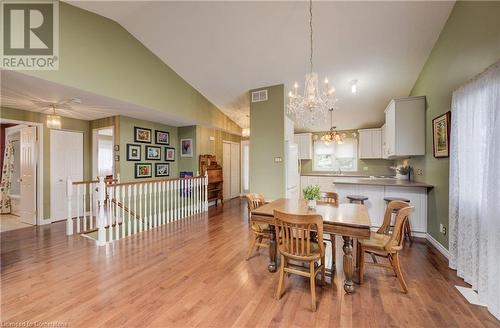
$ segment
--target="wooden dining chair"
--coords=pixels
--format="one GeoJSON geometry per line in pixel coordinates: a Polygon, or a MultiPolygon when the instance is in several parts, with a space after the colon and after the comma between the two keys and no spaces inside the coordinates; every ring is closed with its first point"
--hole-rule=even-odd
{"type": "Polygon", "coordinates": [[[370,239],[358,240],[357,254],[359,266],[359,281],[361,285],[364,280],[364,275],[365,265],[370,265],[389,268],[393,270],[405,294],[409,291],[401,269],[399,253],[403,249],[404,233],[404,228],[410,214],[414,207],[402,201],[393,201],[388,204],[384,217],[383,225],[375,232],[371,232],[370,239]],[[392,234],[389,234],[390,222],[393,211],[396,211],[396,218],[392,234]],[[389,259],[390,265],[384,265],[377,262],[377,257],[383,257],[389,259]],[[373,263],[364,261],[364,253],[370,254],[373,259],[373,263]]]}
{"type": "Polygon", "coordinates": [[[269,240],[270,236],[270,232],[268,224],[258,224],[254,222],[251,222],[251,211],[265,204],[266,202],[263,194],[257,193],[249,193],[245,196],[247,200],[248,216],[253,236],[247,255],[246,259],[248,261],[254,250],[255,247],[257,252],[261,247],[269,247],[268,243],[264,243],[263,240],[265,239],[269,240]]]}
{"type": "Polygon", "coordinates": [[[313,214],[293,214],[275,210],[274,214],[276,230],[278,231],[278,248],[281,255],[281,262],[280,266],[278,287],[276,293],[276,297],[279,301],[282,295],[282,291],[284,283],[285,273],[301,275],[310,279],[312,310],[316,312],[316,295],[315,291],[316,285],[315,279],[318,273],[321,273],[321,283],[324,284],[325,278],[325,246],[323,242],[323,220],[321,215],[313,214]],[[290,263],[289,260],[309,264],[309,269],[307,270],[302,266],[290,263]],[[313,231],[317,232],[317,240],[312,240],[311,236],[313,231]]]}
{"type": "MultiPolygon", "coordinates": [[[[320,196],[319,203],[322,203],[334,206],[338,206],[339,204],[339,197],[338,193],[334,192],[320,192],[320,196]]],[[[325,241],[329,241],[331,243],[332,255],[332,268],[331,266],[332,273],[335,269],[335,259],[336,249],[335,236],[334,234],[330,234],[330,239],[325,239],[325,241]]]]}

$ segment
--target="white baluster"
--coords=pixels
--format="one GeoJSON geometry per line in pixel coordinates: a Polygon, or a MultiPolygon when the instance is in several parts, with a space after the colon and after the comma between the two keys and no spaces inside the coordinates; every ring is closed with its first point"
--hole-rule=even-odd
{"type": "Polygon", "coordinates": [[[180,197],[179,187],[180,183],[180,180],[175,180],[174,195],[174,202],[175,220],[178,220],[180,215],[180,204],[179,206],[180,201],[179,197],[180,197]]]}
{"type": "Polygon", "coordinates": [[[143,231],[143,221],[145,218],[142,211],[142,193],[143,185],[141,184],[139,184],[139,218],[140,216],[141,220],[139,220],[139,231],[143,231]]]}
{"type": "MultiPolygon", "coordinates": [[[[132,234],[131,217],[133,217],[133,214],[131,213],[132,209],[131,200],[131,194],[132,186],[130,185],[128,185],[127,195],[128,213],[128,218],[127,227],[128,227],[127,231],[127,235],[129,236],[132,234]]],[[[135,216],[135,209],[133,212],[135,216]]]]}
{"type": "Polygon", "coordinates": [[[157,227],[158,225],[158,183],[154,182],[156,183],[153,183],[153,198],[154,206],[153,204],[154,214],[154,226],[157,227]]]}
{"type": "Polygon", "coordinates": [[[164,182],[161,182],[161,189],[162,191],[161,195],[162,205],[162,223],[160,224],[164,225],[166,222],[165,223],[166,217],[166,181],[162,181],[164,182]]]}
{"type": "Polygon", "coordinates": [[[113,201],[115,198],[115,188],[113,187],[107,187],[109,200],[108,198],[108,201],[110,210],[108,224],[109,222],[108,229],[108,238],[109,242],[114,240],[113,235],[113,226],[114,218],[116,210],[114,206],[116,205],[113,201]]]}
{"type": "Polygon", "coordinates": [[[115,240],[117,240],[120,238],[119,235],[119,225],[120,209],[119,205],[121,204],[119,202],[120,198],[120,194],[121,190],[119,186],[115,187],[115,218],[114,222],[115,224],[114,228],[115,232],[115,240]]]}
{"type": "Polygon", "coordinates": [[[152,193],[152,185],[150,182],[148,189],[149,195],[148,193],[149,201],[149,222],[148,229],[151,229],[153,226],[152,205],[153,207],[152,198],[153,194],[152,193]]]}
{"type": "Polygon", "coordinates": [[[77,233],[80,233],[80,223],[81,225],[80,218],[80,184],[77,184],[76,186],[77,196],[76,194],[77,200],[76,206],[77,220],[77,233]]]}
{"type": "Polygon", "coordinates": [[[120,187],[121,191],[121,203],[122,207],[121,224],[120,229],[119,229],[121,233],[121,238],[124,238],[125,236],[126,223],[125,214],[125,209],[126,205],[125,200],[126,199],[125,196],[126,190],[125,186],[121,186],[123,187],[120,187]]]}
{"type": "Polygon", "coordinates": [[[86,207],[86,201],[87,185],[89,185],[85,183],[84,185],[83,183],[83,230],[84,232],[87,231],[87,224],[86,207]]]}
{"type": "Polygon", "coordinates": [[[67,212],[66,231],[66,235],[71,235],[73,234],[73,230],[72,209],[72,202],[73,188],[73,184],[71,179],[68,175],[67,180],[66,186],[67,204],[67,212]]]}
{"type": "Polygon", "coordinates": [[[137,208],[137,200],[138,196],[137,191],[137,184],[134,184],[133,187],[133,200],[134,204],[133,208],[134,216],[134,222],[133,233],[136,234],[138,229],[139,219],[138,217],[141,217],[138,215],[137,208]]]}
{"type": "Polygon", "coordinates": [[[105,219],[105,215],[104,211],[105,207],[105,200],[106,188],[105,183],[103,177],[99,177],[99,181],[97,197],[97,218],[96,223],[98,227],[98,245],[104,245],[106,242],[105,219]]]}

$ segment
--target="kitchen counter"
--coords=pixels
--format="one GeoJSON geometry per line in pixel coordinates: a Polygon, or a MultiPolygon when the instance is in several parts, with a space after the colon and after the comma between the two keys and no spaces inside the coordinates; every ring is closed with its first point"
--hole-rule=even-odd
{"type": "Polygon", "coordinates": [[[365,176],[344,176],[332,174],[318,173],[311,173],[307,174],[303,174],[300,176],[309,176],[324,177],[328,177],[333,179],[333,183],[338,184],[370,185],[386,186],[407,187],[416,187],[433,188],[433,185],[428,184],[421,182],[404,180],[393,178],[383,178],[375,177],[373,178],[365,176]]]}

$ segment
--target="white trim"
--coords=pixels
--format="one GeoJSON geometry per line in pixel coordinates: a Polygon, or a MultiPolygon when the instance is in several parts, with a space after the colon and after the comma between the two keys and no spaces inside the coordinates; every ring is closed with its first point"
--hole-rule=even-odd
{"type": "Polygon", "coordinates": [[[449,259],[449,251],[441,244],[429,234],[427,232],[426,237],[426,239],[444,256],[448,259],[449,259]]]}
{"type": "Polygon", "coordinates": [[[45,128],[44,123],[40,123],[28,121],[16,120],[0,118],[0,123],[9,123],[21,125],[31,125],[37,127],[37,142],[36,146],[37,158],[37,200],[36,209],[37,213],[36,224],[41,225],[50,224],[51,222],[50,218],[44,219],[44,206],[43,208],[44,200],[43,186],[44,176],[43,177],[44,170],[43,165],[44,161],[43,157],[44,153],[44,148],[43,150],[44,142],[44,130],[45,128]]]}

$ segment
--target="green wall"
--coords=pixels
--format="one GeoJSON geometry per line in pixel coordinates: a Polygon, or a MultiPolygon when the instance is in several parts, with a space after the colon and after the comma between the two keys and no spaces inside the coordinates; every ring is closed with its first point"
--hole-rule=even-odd
{"type": "Polygon", "coordinates": [[[164,63],[117,23],[109,19],[60,1],[59,9],[60,13],[60,59],[58,71],[24,71],[24,73],[62,84],[156,110],[184,120],[233,132],[237,134],[241,133],[240,127],[226,116],[215,106],[164,63]]]}
{"type": "Polygon", "coordinates": [[[196,159],[200,155],[204,154],[208,154],[215,155],[219,164],[221,164],[224,168],[223,157],[223,141],[228,141],[235,142],[239,143],[241,140],[241,136],[232,134],[222,131],[216,129],[197,126],[196,128],[197,154],[196,159]],[[215,140],[209,140],[212,136],[215,140]]]}
{"type": "MultiPolygon", "coordinates": [[[[391,160],[377,159],[358,159],[358,172],[348,172],[348,173],[364,175],[395,175],[395,171],[389,168],[395,165],[395,161],[391,160]],[[363,170],[366,166],[367,170],[363,170]]],[[[305,174],[314,172],[313,169],[313,160],[301,160],[301,173],[305,174]]],[[[345,133],[349,136],[353,133],[358,133],[357,130],[343,130],[338,133],[345,133]]],[[[317,132],[313,133],[313,137],[316,136],[319,138],[323,135],[329,131],[325,131],[323,132],[317,132]]],[[[358,141],[358,148],[359,146],[359,139],[358,141]]]]}
{"type": "MultiPolygon", "coordinates": [[[[140,120],[124,116],[119,116],[119,133],[120,157],[119,166],[120,178],[122,182],[130,181],[135,179],[134,171],[136,163],[152,163],[153,173],[152,177],[154,180],[154,163],[170,163],[170,176],[168,177],[174,178],[178,177],[178,165],[179,161],[178,144],[178,134],[177,127],[175,127],[148,121],[140,120]],[[150,144],[138,143],[134,142],[134,127],[140,127],[150,129],[152,130],[152,143],[150,144]],[[136,144],[141,145],[141,161],[126,161],[126,154],[127,144],[136,144]],[[149,145],[161,147],[161,154],[162,160],[159,161],[145,160],[145,147],[149,145]],[[162,145],[157,145],[155,142],[155,130],[165,131],[169,132],[170,142],[170,146],[162,145]],[[176,158],[175,162],[168,162],[164,161],[165,151],[166,147],[176,148],[176,158]]],[[[143,178],[137,180],[148,180],[143,178]]]]}
{"type": "MultiPolygon", "coordinates": [[[[79,131],[83,132],[84,144],[84,179],[86,180],[91,178],[91,133],[89,121],[87,121],[61,117],[61,128],[64,130],[79,131]]],[[[50,130],[44,124],[43,129],[43,219],[50,219],[50,130]]],[[[46,115],[40,113],[15,109],[3,107],[1,107],[0,116],[1,119],[6,119],[29,122],[36,123],[46,123],[46,115]]]]}
{"type": "Polygon", "coordinates": [[[269,198],[280,198],[285,196],[285,171],[284,162],[285,140],[285,102],[284,85],[279,85],[256,89],[251,91],[266,89],[268,90],[268,101],[250,103],[250,167],[249,174],[250,192],[260,192],[265,194],[269,198]],[[273,162],[276,157],[281,157],[283,161],[278,163],[273,162]]]}
{"type": "Polygon", "coordinates": [[[180,139],[193,139],[193,157],[180,157],[180,148],[179,151],[179,165],[180,171],[191,171],[195,176],[198,170],[197,139],[196,126],[189,126],[185,127],[178,127],[179,149],[180,147],[180,139]]]}
{"type": "Polygon", "coordinates": [[[417,180],[429,183],[435,186],[428,194],[428,224],[427,229],[430,235],[448,249],[448,235],[444,235],[439,232],[439,223],[448,226],[449,172],[449,159],[437,159],[433,157],[432,142],[432,119],[441,114],[450,110],[453,90],[479,73],[495,62],[500,59],[500,2],[465,2],[459,1],[455,5],[422,71],[411,92],[411,96],[425,95],[427,100],[426,123],[426,156],[412,159],[412,164],[415,169],[419,168],[423,169],[423,176],[414,176],[417,180]]]}

